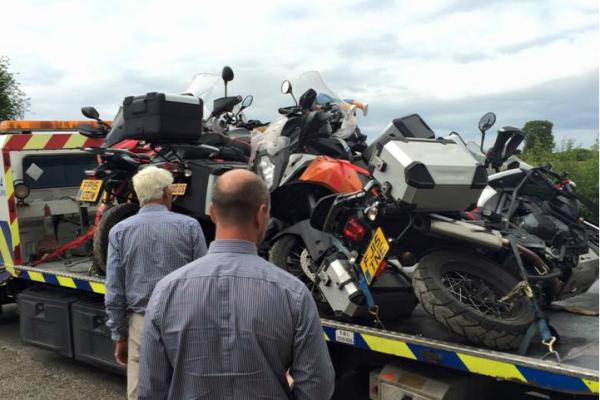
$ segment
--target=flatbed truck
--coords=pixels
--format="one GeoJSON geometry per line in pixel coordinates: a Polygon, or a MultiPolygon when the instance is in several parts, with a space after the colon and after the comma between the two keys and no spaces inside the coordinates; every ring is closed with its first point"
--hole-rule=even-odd
{"type": "MultiPolygon", "coordinates": [[[[555,346],[560,358],[547,353],[547,348],[535,340],[526,355],[494,351],[468,344],[442,327],[418,306],[411,316],[383,329],[364,324],[343,322],[322,317],[324,339],[328,342],[338,379],[336,386],[337,398],[402,399],[516,398],[597,398],[599,391],[598,318],[564,311],[569,305],[598,311],[598,282],[591,290],[562,304],[567,307],[548,311],[550,322],[560,335],[560,342],[555,346]]],[[[59,352],[68,357],[123,373],[112,358],[113,352],[103,307],[106,280],[94,271],[89,251],[66,253],[59,259],[32,266],[37,243],[42,242],[50,227],[61,242],[68,241],[83,233],[84,227],[71,234],[57,232],[56,221],[86,220],[94,209],[83,209],[73,200],[78,186],[67,179],[52,187],[35,187],[42,177],[32,163],[42,170],[47,165],[56,173],[58,167],[42,158],[46,155],[56,160],[72,154],[85,157],[81,149],[87,139],[68,129],[43,134],[29,131],[3,131],[0,124],[0,160],[2,183],[0,187],[0,305],[16,301],[19,305],[21,334],[23,342],[59,352]],[[15,199],[15,183],[32,182],[28,199],[15,199]],[[54,211],[50,217],[45,206],[54,211]],[[26,179],[27,170],[34,176],[26,179]],[[54,135],[70,135],[58,139],[54,135]]],[[[80,167],[86,163],[67,157],[64,168],[80,167]]]]}

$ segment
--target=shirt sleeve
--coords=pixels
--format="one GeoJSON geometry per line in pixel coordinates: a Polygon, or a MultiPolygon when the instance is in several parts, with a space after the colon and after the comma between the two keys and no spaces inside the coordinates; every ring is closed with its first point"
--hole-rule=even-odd
{"type": "Polygon", "coordinates": [[[294,338],[293,359],[290,374],[294,380],[293,395],[294,400],[315,399],[329,400],[333,394],[334,388],[335,374],[324,338],[317,307],[309,291],[304,289],[303,295],[300,299],[294,338]]]}
{"type": "Polygon", "coordinates": [[[160,325],[161,327],[160,316],[163,313],[159,310],[163,286],[157,286],[154,291],[150,299],[145,313],[143,339],[140,352],[139,373],[139,378],[137,392],[139,400],[162,400],[168,398],[173,371],[173,369],[169,361],[165,346],[161,336],[160,325]]]}
{"type": "Polygon", "coordinates": [[[192,231],[191,238],[192,236],[193,256],[193,261],[205,255],[207,251],[207,247],[205,237],[202,230],[200,223],[194,219],[192,226],[192,231]]]}
{"type": "Polygon", "coordinates": [[[108,319],[106,324],[111,332],[111,337],[113,341],[121,341],[127,339],[128,333],[128,324],[127,309],[125,289],[125,270],[122,259],[116,232],[112,231],[109,234],[108,254],[107,254],[105,303],[108,319]]]}

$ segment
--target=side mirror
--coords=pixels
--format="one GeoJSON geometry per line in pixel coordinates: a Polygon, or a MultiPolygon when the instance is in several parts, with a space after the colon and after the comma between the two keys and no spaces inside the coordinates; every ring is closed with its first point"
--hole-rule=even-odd
{"type": "Polygon", "coordinates": [[[298,104],[298,103],[293,93],[292,87],[291,83],[287,80],[284,80],[281,85],[281,90],[282,94],[290,94],[294,101],[297,106],[298,104]]]}
{"type": "Polygon", "coordinates": [[[239,110],[247,108],[253,103],[253,96],[251,95],[249,95],[245,97],[241,104],[241,109],[239,110]]]}
{"type": "Polygon", "coordinates": [[[222,70],[222,74],[221,75],[224,82],[225,90],[224,96],[227,97],[227,84],[234,79],[234,75],[233,71],[229,66],[225,66],[222,70]]]}
{"type": "Polygon", "coordinates": [[[491,128],[494,124],[496,121],[496,117],[495,113],[491,112],[488,112],[482,116],[479,122],[479,129],[481,133],[481,143],[480,147],[481,151],[485,153],[484,149],[483,151],[483,146],[485,138],[485,132],[491,128]]]}
{"type": "Polygon", "coordinates": [[[496,117],[495,113],[491,112],[488,112],[482,116],[479,122],[479,130],[483,133],[488,130],[494,125],[496,121],[496,117]]]}
{"type": "Polygon", "coordinates": [[[82,107],[81,110],[82,114],[86,117],[91,119],[98,120],[99,118],[99,114],[97,110],[93,107],[91,106],[87,106],[89,107],[82,107]]]}
{"type": "Polygon", "coordinates": [[[289,80],[284,80],[281,85],[281,90],[282,94],[288,94],[292,93],[292,86],[289,80]]]}
{"type": "Polygon", "coordinates": [[[234,79],[234,75],[233,71],[229,66],[225,66],[222,70],[222,74],[221,74],[223,81],[227,83],[228,82],[232,81],[234,79]]]}

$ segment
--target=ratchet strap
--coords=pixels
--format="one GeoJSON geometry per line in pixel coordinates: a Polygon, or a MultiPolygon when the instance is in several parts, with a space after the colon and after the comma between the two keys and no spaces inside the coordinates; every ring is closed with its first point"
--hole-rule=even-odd
{"type": "Polygon", "coordinates": [[[532,307],[534,312],[534,320],[529,327],[523,337],[519,346],[518,353],[524,355],[527,351],[536,332],[539,332],[542,338],[542,344],[548,347],[548,351],[544,358],[545,359],[553,355],[559,363],[561,362],[559,354],[553,347],[559,337],[555,329],[550,327],[545,316],[539,306],[527,279],[527,274],[523,264],[521,256],[519,252],[515,238],[509,236],[509,241],[523,281],[518,283],[515,287],[505,298],[515,296],[517,288],[521,288],[519,291],[529,298],[532,307]]]}

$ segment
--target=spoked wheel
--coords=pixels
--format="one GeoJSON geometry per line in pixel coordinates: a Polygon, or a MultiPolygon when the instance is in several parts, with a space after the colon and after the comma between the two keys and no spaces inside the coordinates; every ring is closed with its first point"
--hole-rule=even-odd
{"type": "Polygon", "coordinates": [[[473,343],[504,350],[513,349],[519,346],[522,337],[534,319],[534,312],[527,297],[518,297],[506,302],[501,300],[517,283],[516,279],[493,262],[477,254],[451,250],[440,250],[430,253],[421,259],[413,277],[413,284],[415,292],[424,309],[438,321],[457,334],[466,338],[473,343]]]}
{"type": "Polygon", "coordinates": [[[485,280],[466,272],[451,270],[443,275],[441,280],[443,284],[454,297],[460,302],[476,310],[484,315],[486,315],[501,319],[505,319],[510,318],[513,303],[504,302],[501,300],[502,296],[501,291],[487,283],[485,280]]]}
{"type": "Polygon", "coordinates": [[[306,285],[316,301],[319,303],[327,303],[320,292],[316,283],[316,271],[317,267],[314,263],[303,241],[300,237],[293,235],[286,235],[279,238],[273,245],[269,253],[269,261],[293,275],[299,279],[306,285]]]}

